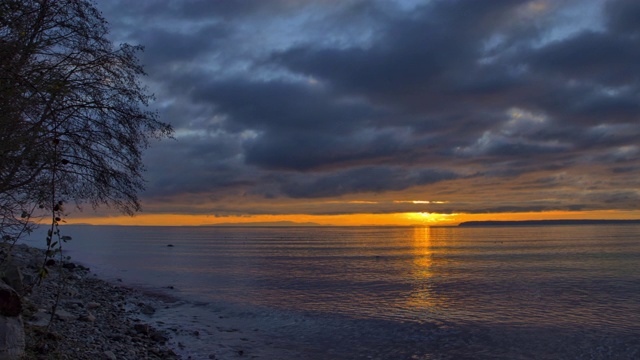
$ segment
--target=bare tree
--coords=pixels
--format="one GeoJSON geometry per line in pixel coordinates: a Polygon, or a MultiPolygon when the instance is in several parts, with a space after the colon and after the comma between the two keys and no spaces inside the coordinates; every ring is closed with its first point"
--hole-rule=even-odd
{"type": "Polygon", "coordinates": [[[170,126],[159,121],[156,114],[146,109],[152,97],[139,81],[144,72],[136,56],[141,47],[124,44],[116,47],[108,38],[108,25],[94,5],[88,0],[3,0],[0,4],[0,189],[0,235],[12,237],[29,223],[35,207],[44,207],[51,210],[61,201],[113,206],[125,213],[132,214],[141,209],[137,194],[144,188],[142,153],[152,139],[168,137],[172,131],[170,126]]]}

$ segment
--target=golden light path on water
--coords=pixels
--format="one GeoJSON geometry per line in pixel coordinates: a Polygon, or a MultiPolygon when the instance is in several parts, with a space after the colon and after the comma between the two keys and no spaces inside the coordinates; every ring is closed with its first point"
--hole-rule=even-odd
{"type": "MultiPolygon", "coordinates": [[[[429,279],[433,277],[433,272],[432,268],[433,264],[433,253],[431,247],[432,243],[431,234],[432,229],[428,227],[416,227],[413,231],[413,243],[415,255],[413,259],[413,263],[412,276],[417,283],[428,284],[429,279]]],[[[416,309],[416,308],[428,310],[433,309],[437,306],[438,301],[437,297],[432,294],[429,287],[425,285],[414,291],[412,295],[407,298],[405,306],[410,309],[416,309]]]]}

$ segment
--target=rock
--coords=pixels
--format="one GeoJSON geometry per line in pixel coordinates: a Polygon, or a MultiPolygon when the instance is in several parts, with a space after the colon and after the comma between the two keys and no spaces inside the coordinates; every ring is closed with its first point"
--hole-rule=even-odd
{"type": "Polygon", "coordinates": [[[48,326],[50,319],[50,314],[46,313],[44,310],[40,310],[34,314],[31,318],[27,319],[27,323],[32,326],[44,328],[44,327],[48,326]]]}
{"type": "Polygon", "coordinates": [[[77,267],[76,264],[68,262],[62,265],[62,267],[66,269],[71,270],[75,269],[77,267]]]}
{"type": "Polygon", "coordinates": [[[163,333],[157,331],[153,331],[150,335],[150,338],[154,341],[160,343],[166,343],[168,340],[168,338],[162,334],[163,333]]]}
{"type": "Polygon", "coordinates": [[[62,304],[65,308],[73,310],[76,309],[85,307],[84,306],[84,304],[81,300],[77,300],[73,299],[72,300],[68,300],[63,302],[62,304]]]}
{"type": "Polygon", "coordinates": [[[14,317],[18,316],[21,312],[22,308],[22,304],[19,296],[17,292],[12,288],[8,285],[3,282],[0,282],[0,315],[10,317],[14,317]]]}
{"type": "Polygon", "coordinates": [[[65,310],[61,309],[57,309],[55,313],[55,317],[60,320],[65,321],[73,321],[77,319],[77,316],[76,316],[65,310]]]}
{"type": "Polygon", "coordinates": [[[17,265],[10,261],[4,264],[0,270],[1,275],[2,273],[2,280],[17,292],[21,294],[24,288],[24,278],[22,272],[17,265]]]}
{"type": "Polygon", "coordinates": [[[96,321],[96,317],[90,312],[87,312],[87,314],[80,316],[79,319],[81,321],[87,322],[91,322],[92,323],[96,321]]]}
{"type": "Polygon", "coordinates": [[[77,264],[77,267],[82,270],[88,272],[90,271],[90,268],[82,265],[81,264],[77,264]]]}
{"type": "MultiPolygon", "coordinates": [[[[59,266],[50,267],[48,277],[32,290],[21,300],[8,285],[0,286],[0,293],[4,294],[4,313],[23,315],[15,317],[0,317],[0,360],[7,359],[45,358],[50,359],[129,359],[168,360],[181,358],[167,347],[169,335],[141,322],[134,329],[135,319],[128,316],[143,316],[141,310],[147,313],[155,312],[156,302],[133,290],[106,282],[84,272],[77,263],[75,268],[67,270],[59,266]],[[56,303],[61,282],[65,283],[59,302],[57,318],[62,320],[53,321],[48,328],[51,315],[48,311],[56,303]],[[6,346],[6,341],[17,346],[6,346]]],[[[12,251],[13,260],[24,276],[31,274],[34,280],[40,279],[38,272],[44,262],[44,251],[23,246],[15,246],[12,251]]],[[[71,260],[57,261],[57,265],[73,262],[71,260]]]]}
{"type": "Polygon", "coordinates": [[[141,334],[148,335],[149,333],[149,326],[146,324],[135,324],[134,327],[135,332],[141,334]]]}
{"type": "Polygon", "coordinates": [[[26,287],[30,287],[35,285],[39,278],[36,274],[30,273],[23,273],[23,283],[25,286],[26,287]]]}
{"type": "Polygon", "coordinates": [[[45,266],[54,266],[56,263],[57,262],[53,259],[49,259],[45,262],[45,266]]]}
{"type": "Polygon", "coordinates": [[[101,305],[100,303],[94,302],[89,302],[89,304],[88,302],[86,306],[87,308],[88,309],[95,309],[100,307],[101,305]]]}
{"type": "Polygon", "coordinates": [[[23,358],[25,350],[25,339],[24,326],[21,316],[15,317],[0,316],[0,359],[11,360],[17,360],[23,358]]]}
{"type": "Polygon", "coordinates": [[[147,315],[153,315],[156,311],[156,309],[150,305],[146,304],[139,304],[141,313],[147,315]]]}
{"type": "Polygon", "coordinates": [[[167,247],[174,247],[174,245],[172,244],[168,244],[167,247]]]}

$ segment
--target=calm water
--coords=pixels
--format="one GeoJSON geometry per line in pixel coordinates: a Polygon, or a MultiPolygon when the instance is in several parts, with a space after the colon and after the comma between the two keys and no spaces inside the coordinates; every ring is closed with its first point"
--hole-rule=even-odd
{"type": "MultiPolygon", "coordinates": [[[[73,258],[88,265],[101,276],[134,285],[164,291],[185,300],[181,308],[166,312],[163,322],[196,328],[213,322],[225,310],[268,332],[274,346],[299,352],[301,358],[462,359],[553,359],[558,358],[581,359],[640,358],[640,226],[584,226],[570,226],[491,228],[269,228],[116,227],[66,226],[62,231],[75,239],[65,247],[73,258]]],[[[215,339],[208,339],[187,344],[194,359],[206,357],[215,339]]]]}

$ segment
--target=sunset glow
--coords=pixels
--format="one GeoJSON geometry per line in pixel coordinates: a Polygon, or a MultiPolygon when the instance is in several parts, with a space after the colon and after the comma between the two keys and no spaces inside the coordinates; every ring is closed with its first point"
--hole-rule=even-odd
{"type": "Polygon", "coordinates": [[[640,211],[619,212],[615,211],[570,212],[562,211],[556,212],[534,213],[529,212],[523,213],[463,214],[442,214],[421,212],[415,213],[370,214],[326,215],[268,215],[219,217],[198,215],[170,214],[143,214],[132,217],[126,216],[92,217],[70,217],[65,221],[69,224],[158,226],[180,226],[239,225],[288,226],[305,225],[336,226],[453,226],[465,221],[479,221],[498,220],[502,221],[521,220],[587,219],[640,219],[640,211]]]}

